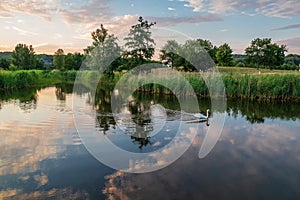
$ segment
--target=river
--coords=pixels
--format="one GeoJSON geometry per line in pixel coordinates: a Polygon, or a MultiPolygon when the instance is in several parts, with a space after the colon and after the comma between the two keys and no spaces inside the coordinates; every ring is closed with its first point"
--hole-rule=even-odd
{"type": "MultiPolygon", "coordinates": [[[[99,89],[95,98],[85,91],[73,93],[73,85],[61,84],[43,88],[1,93],[0,106],[0,199],[189,199],[300,199],[300,105],[286,102],[266,103],[228,100],[224,127],[222,133],[212,151],[202,160],[198,155],[206,131],[214,125],[195,121],[192,116],[182,117],[179,103],[174,96],[144,95],[133,95],[133,104],[124,108],[125,116],[115,116],[110,107],[111,90],[99,89]],[[85,130],[86,134],[92,132],[108,138],[115,145],[127,151],[139,154],[153,152],[169,144],[176,136],[179,125],[184,131],[197,133],[182,156],[168,166],[152,172],[135,174],[113,169],[98,161],[88,147],[93,141],[82,139],[83,134],[78,134],[80,127],[73,122],[77,120],[89,125],[85,130]],[[74,100],[81,102],[84,109],[79,115],[74,115],[74,100]],[[160,130],[156,134],[150,135],[156,130],[160,130]],[[95,110],[95,115],[88,114],[95,110]],[[165,121],[160,123],[163,117],[165,121]]],[[[202,112],[211,107],[209,99],[199,99],[199,108],[202,112]]],[[[99,151],[109,154],[109,145],[98,145],[99,151]]],[[[209,116],[213,119],[218,113],[214,111],[209,116]]]]}

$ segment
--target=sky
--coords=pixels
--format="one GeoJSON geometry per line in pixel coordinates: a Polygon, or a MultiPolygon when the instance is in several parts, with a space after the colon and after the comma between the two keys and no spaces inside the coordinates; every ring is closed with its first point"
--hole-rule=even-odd
{"type": "Polygon", "coordinates": [[[122,45],[122,36],[126,35],[132,25],[136,24],[139,16],[156,23],[152,31],[156,44],[156,48],[160,49],[167,40],[176,40],[181,43],[188,39],[207,39],[217,46],[228,43],[235,53],[242,53],[254,38],[272,38],[273,42],[287,45],[288,53],[300,54],[300,0],[0,0],[0,51],[12,51],[18,43],[33,45],[36,53],[44,53],[53,54],[58,48],[62,48],[65,52],[80,52],[92,43],[91,33],[102,25],[118,37],[122,45]]]}

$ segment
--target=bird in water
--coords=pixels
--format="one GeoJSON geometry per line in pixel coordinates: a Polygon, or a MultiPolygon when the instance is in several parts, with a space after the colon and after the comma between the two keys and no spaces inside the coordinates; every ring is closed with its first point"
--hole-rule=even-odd
{"type": "Polygon", "coordinates": [[[208,120],[209,116],[209,114],[210,110],[208,109],[207,108],[206,115],[206,116],[201,113],[198,113],[192,115],[200,120],[203,120],[204,121],[208,120]]]}

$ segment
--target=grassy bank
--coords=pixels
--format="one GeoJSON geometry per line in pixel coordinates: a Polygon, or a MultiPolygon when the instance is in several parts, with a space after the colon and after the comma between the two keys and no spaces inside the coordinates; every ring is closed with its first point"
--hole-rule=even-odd
{"type": "Polygon", "coordinates": [[[70,71],[62,72],[56,71],[34,70],[22,70],[18,71],[0,71],[0,90],[17,89],[46,85],[51,84],[56,84],[62,82],[66,82],[75,80],[76,75],[76,71],[70,71]]]}
{"type": "Polygon", "coordinates": [[[259,73],[263,75],[270,74],[281,74],[279,75],[286,74],[300,74],[298,71],[288,70],[277,70],[263,69],[265,68],[259,69],[259,70],[255,68],[237,67],[217,67],[218,71],[222,74],[227,74],[231,73],[236,74],[236,73],[241,74],[258,75],[259,73]]]}
{"type": "MultiPolygon", "coordinates": [[[[298,73],[276,74],[278,73],[271,74],[267,73],[259,75],[258,74],[228,73],[221,73],[221,77],[225,88],[226,94],[228,98],[245,98],[255,100],[263,100],[267,101],[278,100],[284,101],[293,100],[300,100],[300,74],[298,73]]],[[[153,76],[143,75],[135,76],[127,80],[129,87],[132,86],[142,85],[148,82],[152,82],[151,84],[147,84],[139,88],[138,92],[144,93],[163,94],[170,94],[172,93],[168,88],[173,88],[173,93],[181,95],[191,95],[185,91],[187,87],[186,81],[187,80],[193,88],[195,92],[198,96],[209,97],[211,94],[207,87],[220,91],[222,90],[222,84],[218,84],[218,74],[194,73],[183,73],[186,80],[175,76],[170,76],[170,71],[161,71],[153,76]],[[163,86],[158,83],[164,83],[163,86]]],[[[221,94],[219,91],[215,94],[221,94]]]]}
{"type": "MultiPolygon", "coordinates": [[[[233,68],[221,70],[221,78],[224,84],[227,97],[232,98],[238,98],[269,101],[276,100],[286,101],[291,100],[300,100],[300,72],[280,73],[280,74],[275,71],[264,71],[259,75],[255,69],[242,68],[243,73],[240,71],[233,73],[233,68]]],[[[130,88],[140,88],[136,91],[140,93],[161,94],[168,95],[173,93],[181,95],[191,95],[191,90],[188,90],[188,82],[198,96],[207,97],[211,95],[207,87],[214,88],[214,90],[223,91],[222,84],[217,84],[218,78],[218,74],[210,73],[188,73],[176,72],[169,69],[158,69],[151,73],[140,74],[133,76],[129,76],[123,80],[124,87],[130,88]]],[[[27,71],[0,71],[0,90],[16,89],[54,84],[65,82],[73,82],[78,74],[84,82],[94,85],[99,79],[98,73],[91,71],[78,72],[72,71],[61,72],[57,71],[48,71],[31,70],[27,71]]],[[[102,76],[99,82],[103,85],[109,85],[114,88],[114,84],[123,79],[122,74],[116,74],[114,79],[102,76]]]]}

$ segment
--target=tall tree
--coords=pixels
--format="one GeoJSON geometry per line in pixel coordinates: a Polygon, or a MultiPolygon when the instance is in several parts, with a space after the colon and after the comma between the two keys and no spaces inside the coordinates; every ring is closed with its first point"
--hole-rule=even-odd
{"type": "Polygon", "coordinates": [[[160,60],[163,61],[172,62],[172,69],[174,65],[174,67],[178,67],[184,64],[184,59],[179,57],[178,52],[180,51],[181,47],[177,42],[178,41],[172,40],[168,40],[164,46],[162,48],[160,56],[160,60]]]}
{"type": "Polygon", "coordinates": [[[68,53],[65,57],[65,69],[68,70],[72,70],[75,65],[75,61],[72,53],[68,53]]]}
{"type": "Polygon", "coordinates": [[[63,49],[58,49],[55,53],[53,59],[53,64],[56,69],[63,70],[65,69],[65,55],[63,49]]]}
{"type": "Polygon", "coordinates": [[[113,34],[109,35],[108,32],[109,31],[105,28],[104,27],[102,23],[99,28],[92,32],[91,35],[93,40],[92,45],[89,46],[83,51],[87,54],[91,54],[91,53],[94,49],[94,48],[99,46],[103,46],[104,41],[108,38],[111,37],[113,37],[113,34]]]}
{"type": "Polygon", "coordinates": [[[151,30],[150,32],[151,27],[155,25],[157,23],[155,22],[149,22],[141,17],[139,17],[138,22],[137,24],[132,26],[129,33],[127,37],[124,38],[125,42],[126,40],[125,46],[128,50],[129,51],[126,55],[127,58],[133,59],[136,63],[137,64],[141,64],[146,61],[151,59],[153,57],[155,49],[155,44],[154,39],[151,38],[151,30]]]}
{"type": "Polygon", "coordinates": [[[32,45],[27,46],[26,44],[17,44],[14,50],[11,55],[12,59],[12,63],[20,69],[26,69],[24,70],[31,69],[35,69],[36,65],[36,59],[34,50],[32,46],[32,45]]]}
{"type": "Polygon", "coordinates": [[[85,57],[86,56],[80,53],[76,52],[73,54],[73,56],[74,64],[73,69],[78,70],[79,70],[81,66],[83,61],[84,61],[85,57]]]}
{"type": "Polygon", "coordinates": [[[36,61],[36,69],[42,70],[45,69],[45,64],[43,59],[41,58],[37,58],[36,61]]]}
{"type": "Polygon", "coordinates": [[[181,55],[187,60],[190,62],[186,62],[184,66],[185,70],[207,70],[210,68],[215,66],[214,60],[210,53],[211,52],[212,53],[214,49],[214,48],[210,41],[206,40],[199,39],[195,40],[187,40],[184,45],[183,44],[181,50],[181,55]]]}
{"type": "Polygon", "coordinates": [[[216,54],[216,60],[219,66],[231,66],[233,63],[233,57],[232,52],[233,52],[230,46],[226,43],[222,45],[217,49],[216,54]]]}
{"type": "Polygon", "coordinates": [[[107,29],[101,24],[100,29],[95,29],[97,30],[91,33],[91,34],[93,41],[92,45],[87,47],[84,51],[88,55],[89,59],[87,60],[90,62],[87,62],[88,68],[98,70],[107,74],[111,76],[113,76],[113,71],[119,66],[116,64],[120,58],[122,50],[121,49],[117,42],[118,39],[113,34],[109,34],[107,29]]]}
{"type": "Polygon", "coordinates": [[[285,45],[283,45],[279,46],[278,44],[274,43],[272,43],[271,38],[265,38],[263,39],[257,38],[252,41],[250,46],[245,50],[246,54],[246,61],[249,65],[253,65],[257,67],[259,70],[260,66],[267,67],[271,69],[272,69],[276,66],[282,65],[284,62],[285,53],[287,50],[285,45]]]}

